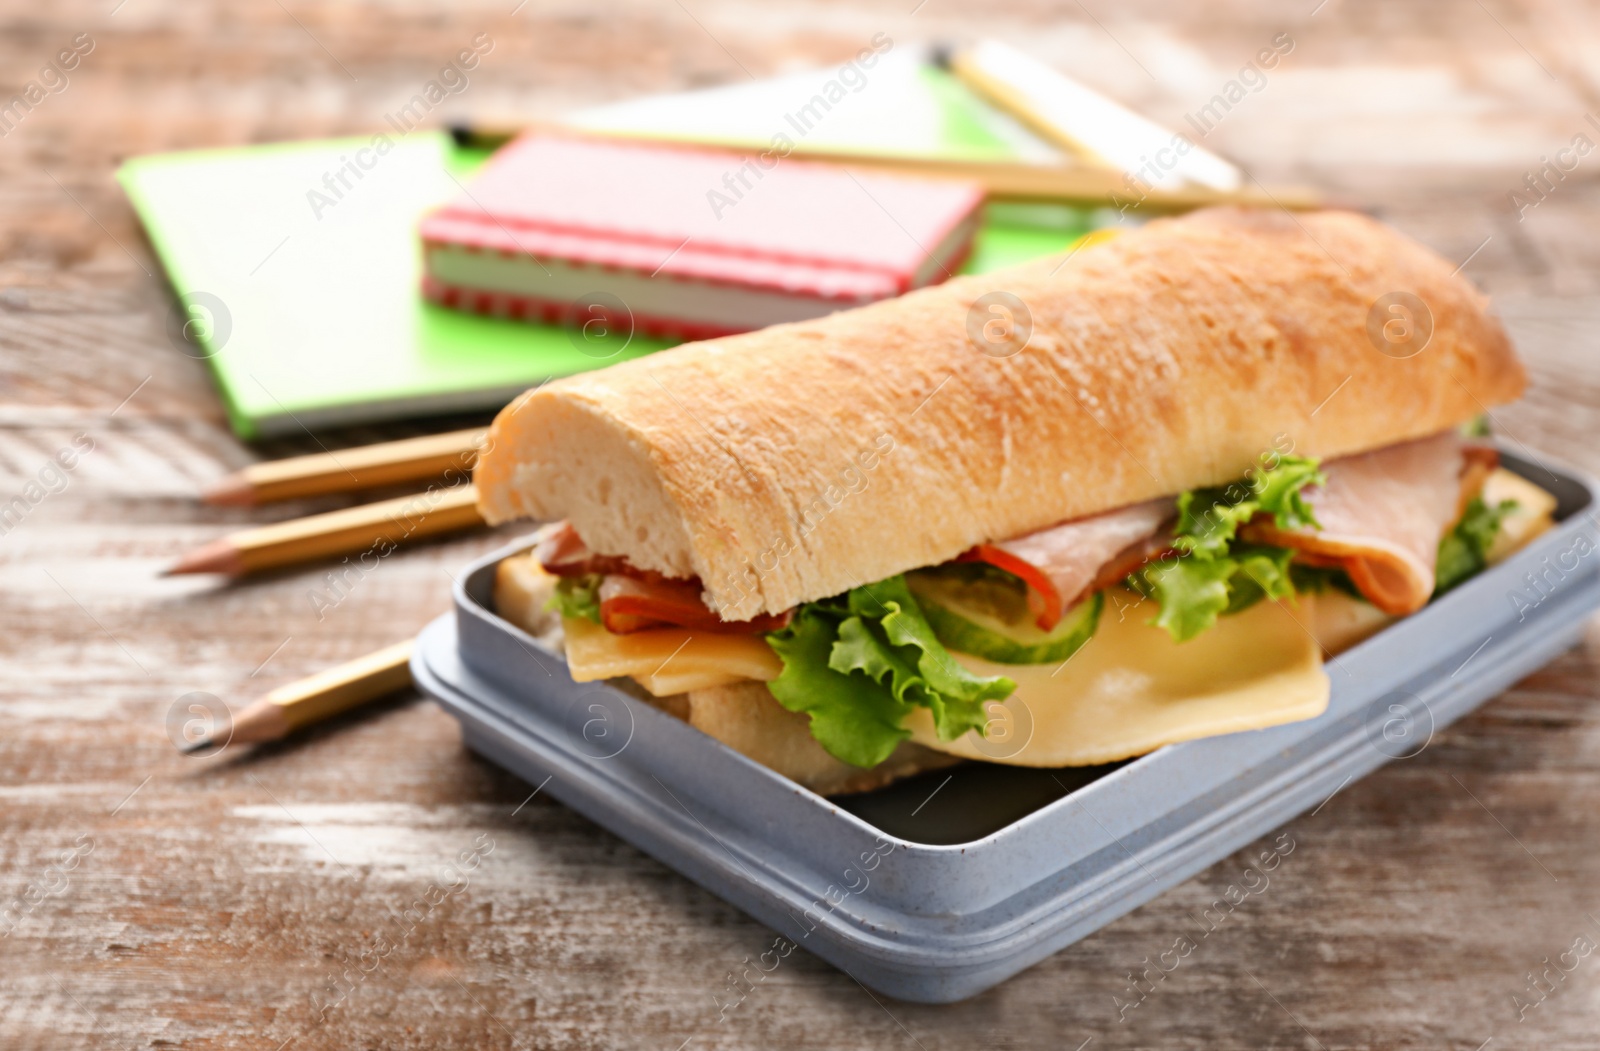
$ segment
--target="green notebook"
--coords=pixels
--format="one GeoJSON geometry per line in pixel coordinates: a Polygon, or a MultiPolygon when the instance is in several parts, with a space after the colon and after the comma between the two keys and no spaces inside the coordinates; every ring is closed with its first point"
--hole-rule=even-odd
{"type": "MultiPolygon", "coordinates": [[[[415,231],[421,213],[455,195],[487,154],[455,148],[443,133],[392,131],[385,139],[359,138],[165,154],[132,159],[117,172],[179,297],[170,331],[177,347],[209,362],[238,436],[253,439],[429,414],[495,408],[544,379],[599,367],[668,346],[666,341],[483,317],[435,307],[419,297],[420,253],[415,231]]],[[[848,95],[809,132],[808,143],[962,157],[1028,156],[1039,148],[947,75],[904,53],[884,57],[865,88],[848,95]]],[[[702,135],[718,120],[730,144],[766,146],[786,100],[803,103],[812,83],[837,71],[820,72],[622,104],[579,114],[572,123],[649,133],[702,135]]],[[[992,206],[966,270],[980,273],[1061,249],[1088,226],[1085,213],[1067,208],[1005,208],[992,206]]]]}

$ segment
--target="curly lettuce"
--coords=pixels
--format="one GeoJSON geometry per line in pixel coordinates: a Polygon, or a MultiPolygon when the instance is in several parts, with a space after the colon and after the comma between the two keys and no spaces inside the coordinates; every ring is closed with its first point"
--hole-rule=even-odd
{"type": "Polygon", "coordinates": [[[936,636],[901,575],[826,600],[801,606],[788,627],[766,638],[783,663],[783,672],[767,685],[776,699],[788,710],[808,714],[812,735],[834,758],[867,769],[884,761],[909,734],[902,724],[915,707],[929,708],[939,740],[951,741],[974,729],[982,733],[987,720],[983,702],[1007,698],[1017,687],[1009,678],[977,676],[955,661],[936,636]]]}
{"type": "Polygon", "coordinates": [[[1186,491],[1177,498],[1178,517],[1172,542],[1178,556],[1157,561],[1131,574],[1126,583],[1158,604],[1159,611],[1151,623],[1166,630],[1176,642],[1187,641],[1213,626],[1219,616],[1240,611],[1266,598],[1281,600],[1296,595],[1295,574],[1291,572],[1292,549],[1239,541],[1238,529],[1258,515],[1271,515],[1278,529],[1320,528],[1303,490],[1327,482],[1317,459],[1285,455],[1271,467],[1227,486],[1186,491]]]}
{"type": "Polygon", "coordinates": [[[1307,487],[1325,484],[1326,478],[1316,458],[1285,456],[1269,469],[1253,473],[1242,480],[1223,487],[1197,489],[1184,492],[1176,499],[1179,515],[1175,531],[1175,547],[1181,552],[1207,558],[1226,557],[1240,527],[1259,514],[1271,514],[1279,530],[1290,530],[1307,526],[1321,528],[1303,491],[1307,487]]]}

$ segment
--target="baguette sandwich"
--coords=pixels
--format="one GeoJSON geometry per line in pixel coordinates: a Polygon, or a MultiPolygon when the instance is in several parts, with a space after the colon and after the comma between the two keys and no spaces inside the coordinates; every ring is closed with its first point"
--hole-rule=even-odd
{"type": "Polygon", "coordinates": [[[501,615],[563,651],[574,680],[614,680],[739,751],[824,794],[858,791],[962,758],[1045,767],[1115,762],[1178,741],[1316,717],[1329,701],[1324,659],[1423,605],[1549,527],[1554,497],[1500,467],[1495,449],[1465,433],[1489,408],[1520,396],[1525,374],[1484,297],[1438,256],[1366,216],[1214,209],[1081,243],[1072,253],[998,274],[968,277],[857,310],[679,348],[549,384],[523,395],[496,418],[474,479],[488,521],[544,520],[529,552],[500,563],[495,602],[501,615]],[[1389,313],[1396,292],[1413,306],[1389,313]],[[1009,315],[987,306],[1001,292],[1009,315]]]}

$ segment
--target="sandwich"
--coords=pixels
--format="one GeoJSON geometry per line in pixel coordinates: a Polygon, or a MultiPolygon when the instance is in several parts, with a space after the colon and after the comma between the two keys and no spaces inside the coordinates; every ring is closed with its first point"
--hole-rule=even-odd
{"type": "Polygon", "coordinates": [[[1445,259],[1361,214],[1212,209],[1083,242],[1070,253],[996,274],[968,277],[825,318],[689,345],[527,391],[497,417],[474,472],[480,507],[488,521],[541,520],[528,550],[499,564],[495,602],[500,615],[563,654],[574,681],[608,680],[822,795],[859,791],[961,759],[1047,767],[1112,763],[1179,741],[1315,718],[1329,703],[1325,660],[1461,584],[1551,525],[1555,498],[1501,466],[1475,421],[1522,393],[1526,375],[1486,300],[1445,259]]]}

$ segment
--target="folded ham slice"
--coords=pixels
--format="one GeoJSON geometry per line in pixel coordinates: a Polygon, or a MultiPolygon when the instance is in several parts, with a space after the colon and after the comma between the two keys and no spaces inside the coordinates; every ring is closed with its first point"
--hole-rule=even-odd
{"type": "Polygon", "coordinates": [[[994,544],[981,545],[962,555],[960,561],[984,561],[1019,576],[1029,585],[1030,608],[1039,627],[1048,631],[1058,623],[1066,608],[1100,582],[1103,568],[1109,565],[1126,566],[1114,580],[1119,580],[1151,558],[1160,556],[1167,546],[1164,542],[1150,546],[1150,539],[1175,512],[1172,498],[1158,499],[1063,523],[994,544]]]}
{"type": "Polygon", "coordinates": [[[1278,529],[1268,517],[1259,517],[1240,531],[1246,540],[1296,549],[1303,562],[1343,568],[1363,595],[1384,613],[1400,616],[1414,612],[1428,603],[1434,589],[1437,552],[1440,539],[1472,494],[1463,492],[1463,480],[1481,485],[1483,472],[1474,469],[1492,451],[1470,445],[1454,431],[1324,463],[1327,484],[1303,491],[1321,528],[1278,529]]]}

